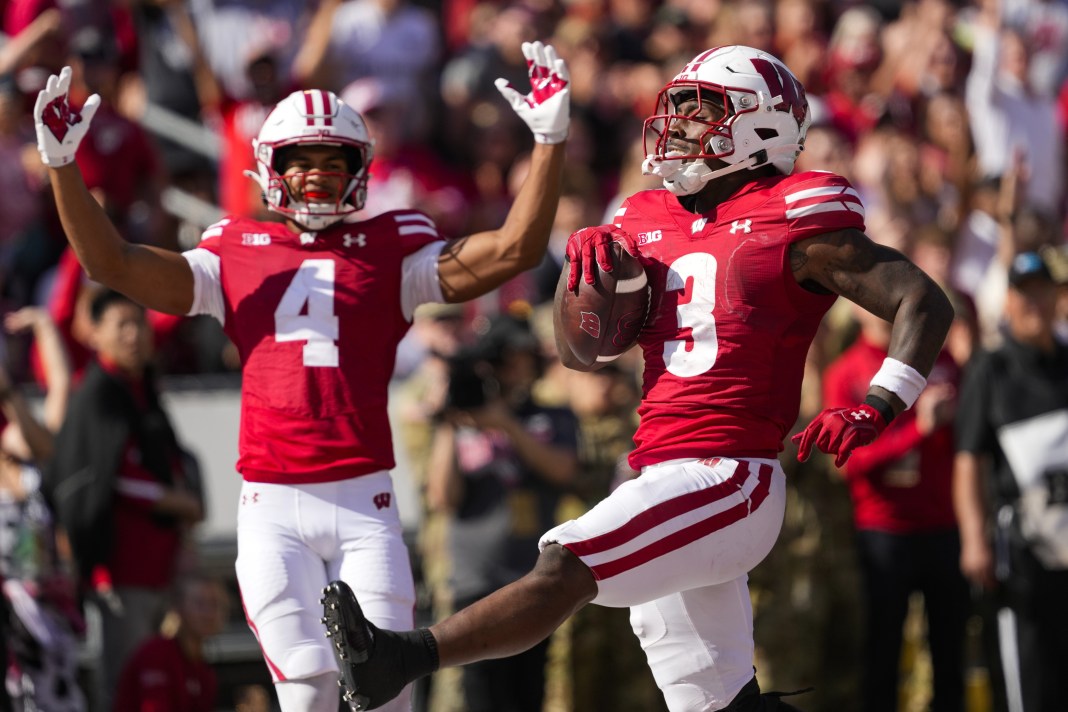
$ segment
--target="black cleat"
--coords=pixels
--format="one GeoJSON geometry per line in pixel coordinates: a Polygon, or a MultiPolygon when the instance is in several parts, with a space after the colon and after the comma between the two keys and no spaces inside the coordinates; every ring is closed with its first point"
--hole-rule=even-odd
{"type": "Polygon", "coordinates": [[[342,697],[352,712],[361,712],[379,707],[399,695],[407,684],[436,670],[438,665],[436,642],[427,629],[399,632],[380,629],[366,619],[358,602],[349,586],[341,581],[333,581],[323,591],[324,616],[321,620],[325,627],[340,673],[339,684],[343,692],[342,697]]]}
{"type": "Polygon", "coordinates": [[[812,688],[789,693],[774,692],[762,693],[755,677],[750,682],[746,684],[740,692],[722,712],[802,712],[797,708],[781,699],[782,697],[791,696],[810,691],[812,688]]]}
{"type": "Polygon", "coordinates": [[[332,643],[331,647],[340,670],[339,685],[343,691],[343,699],[353,712],[372,709],[370,697],[363,692],[356,669],[358,664],[366,661],[372,652],[374,640],[372,628],[366,619],[350,587],[342,581],[332,581],[323,591],[324,615],[321,620],[332,643]]]}

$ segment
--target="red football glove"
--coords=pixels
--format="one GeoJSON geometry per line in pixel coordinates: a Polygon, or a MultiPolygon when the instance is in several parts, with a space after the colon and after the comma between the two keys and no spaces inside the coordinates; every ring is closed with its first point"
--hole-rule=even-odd
{"type": "Polygon", "coordinates": [[[580,265],[585,282],[591,285],[595,283],[594,263],[598,264],[604,272],[612,271],[612,259],[609,245],[617,241],[629,255],[639,257],[637,242],[632,236],[611,224],[595,227],[589,227],[578,230],[569,237],[565,250],[565,254],[571,265],[567,286],[567,290],[574,290],[577,285],[580,265]]]}
{"type": "Polygon", "coordinates": [[[807,461],[814,443],[822,452],[836,455],[835,466],[840,468],[847,461],[854,449],[871,443],[885,428],[887,424],[881,414],[870,405],[863,403],[854,407],[827,409],[820,413],[804,430],[793,437],[792,441],[798,444],[798,461],[807,461]]]}

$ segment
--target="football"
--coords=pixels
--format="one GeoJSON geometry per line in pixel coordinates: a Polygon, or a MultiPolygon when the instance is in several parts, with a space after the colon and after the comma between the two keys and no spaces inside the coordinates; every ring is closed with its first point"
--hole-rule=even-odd
{"type": "Polygon", "coordinates": [[[625,352],[635,343],[648,315],[650,300],[647,276],[640,261],[628,253],[617,243],[611,244],[613,270],[607,273],[597,266],[595,272],[595,283],[590,285],[580,276],[575,290],[565,288],[571,264],[565,263],[557,296],[557,317],[560,321],[560,330],[573,354],[585,365],[613,360],[625,352]]]}

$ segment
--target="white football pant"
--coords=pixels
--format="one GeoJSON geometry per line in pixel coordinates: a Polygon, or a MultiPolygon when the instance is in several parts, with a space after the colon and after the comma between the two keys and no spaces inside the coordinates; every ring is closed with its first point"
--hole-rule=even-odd
{"type": "Polygon", "coordinates": [[[753,620],[746,575],[769,553],[780,532],[785,508],[785,478],[778,460],[709,458],[674,460],[644,468],[640,477],[625,483],[580,518],[558,526],[541,537],[541,546],[559,542],[575,554],[590,568],[598,582],[598,594],[592,603],[614,607],[631,607],[631,624],[645,651],[651,669],[671,712],[702,712],[723,709],[753,676],[753,620]]]}
{"type": "MultiPolygon", "coordinates": [[[[292,485],[244,482],[239,503],[237,576],[247,620],[258,640],[274,682],[311,678],[338,671],[322,622],[321,591],[330,580],[343,580],[353,589],[367,618],[377,626],[395,630],[410,630],[413,626],[415,595],[409,556],[403,539],[390,473],[385,471],[338,482],[292,485]]],[[[393,712],[410,709],[410,688],[382,709],[393,712]]],[[[332,710],[338,709],[335,696],[332,710]]]]}

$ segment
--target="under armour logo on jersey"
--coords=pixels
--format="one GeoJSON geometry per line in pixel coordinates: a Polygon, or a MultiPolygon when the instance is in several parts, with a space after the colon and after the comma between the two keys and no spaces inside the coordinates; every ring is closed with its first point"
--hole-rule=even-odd
{"type": "Polygon", "coordinates": [[[595,339],[600,337],[601,326],[599,317],[596,313],[583,311],[579,313],[581,318],[580,325],[580,329],[588,334],[595,339]]]}
{"type": "Polygon", "coordinates": [[[707,218],[701,217],[693,221],[691,228],[691,233],[696,234],[704,230],[707,223],[707,218]]]}
{"type": "Polygon", "coordinates": [[[380,493],[374,496],[373,502],[377,509],[389,508],[391,501],[391,493],[386,492],[380,493]]]}
{"type": "Polygon", "coordinates": [[[315,240],[316,235],[312,232],[305,232],[300,234],[300,241],[301,245],[305,245],[312,244],[315,240]]]}
{"type": "Polygon", "coordinates": [[[746,235],[752,232],[751,226],[752,224],[752,219],[746,219],[744,220],[734,220],[730,229],[732,235],[737,233],[737,231],[742,230],[746,235]]]}
{"type": "Polygon", "coordinates": [[[871,418],[871,414],[865,411],[851,411],[850,415],[854,420],[858,421],[865,420],[871,418]]]}
{"type": "Polygon", "coordinates": [[[365,248],[367,239],[365,234],[361,233],[354,237],[347,232],[343,237],[344,246],[347,248],[352,246],[352,243],[365,248]]]}
{"type": "Polygon", "coordinates": [[[243,494],[241,497],[241,504],[245,505],[249,503],[258,503],[259,496],[259,492],[255,492],[250,495],[243,494]]]}

